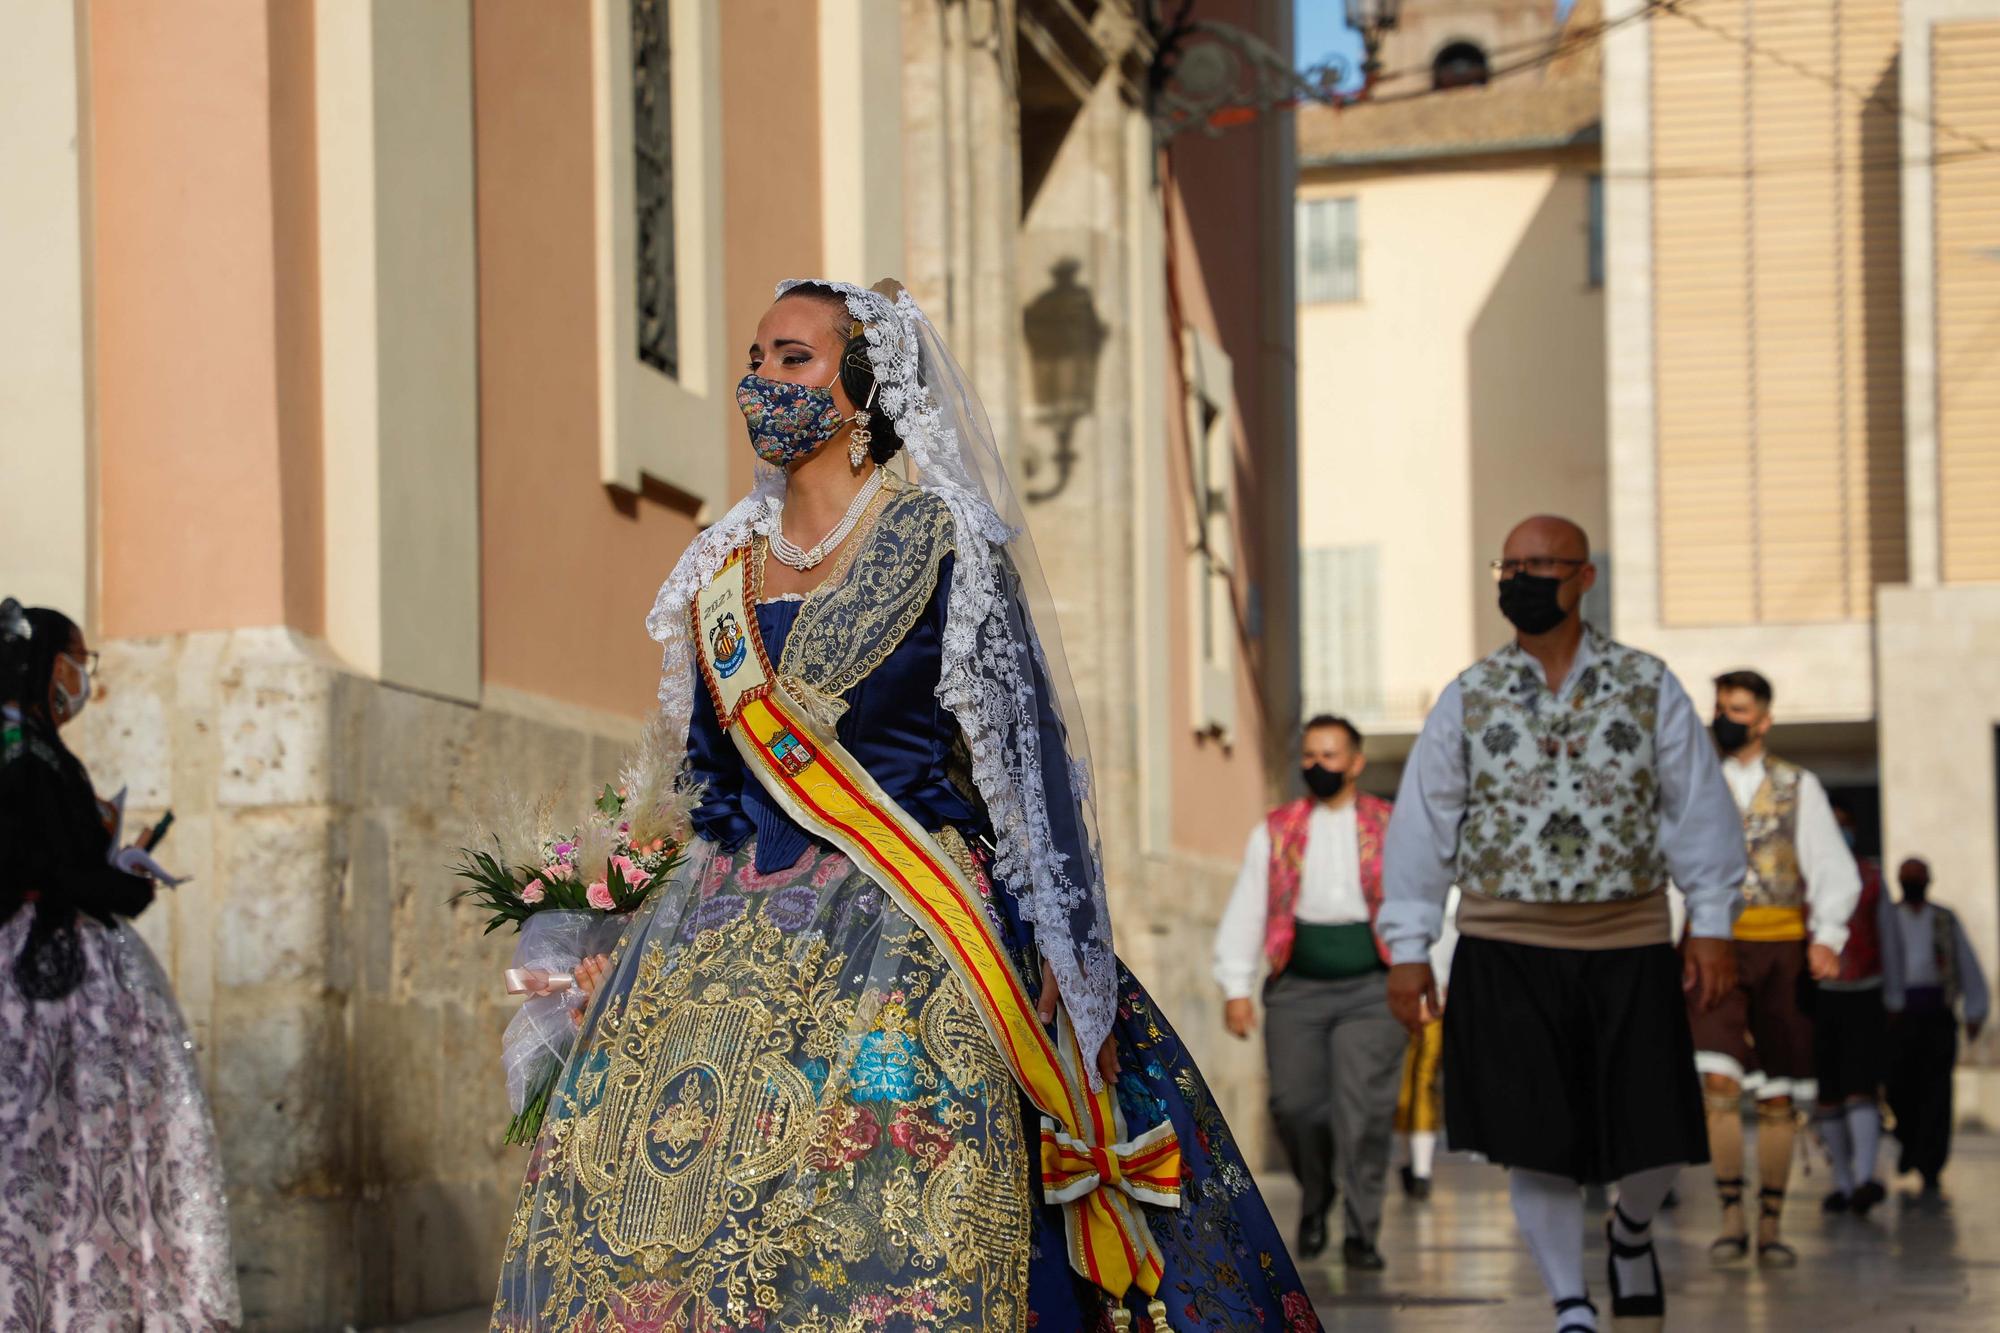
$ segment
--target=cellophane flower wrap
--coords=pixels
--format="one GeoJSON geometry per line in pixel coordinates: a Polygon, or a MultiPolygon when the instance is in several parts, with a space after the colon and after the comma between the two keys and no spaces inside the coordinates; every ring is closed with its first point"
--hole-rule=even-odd
{"type": "Polygon", "coordinates": [[[637,907],[680,865],[700,790],[684,777],[685,736],[655,717],[619,773],[584,810],[566,813],[560,791],[534,801],[504,797],[472,847],[463,848],[451,871],[470,885],[451,896],[452,903],[470,903],[488,914],[486,934],[511,924],[520,934],[507,976],[509,990],[526,997],[503,1035],[502,1058],[512,1115],[504,1142],[531,1144],[541,1126],[549,1096],[573,1047],[575,1018],[587,999],[574,977],[583,959],[613,951],[637,907]]]}

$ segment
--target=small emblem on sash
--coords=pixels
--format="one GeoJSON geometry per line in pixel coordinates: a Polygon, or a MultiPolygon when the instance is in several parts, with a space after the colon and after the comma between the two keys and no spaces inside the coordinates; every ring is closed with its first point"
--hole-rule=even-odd
{"type": "Polygon", "coordinates": [[[779,734],[771,743],[770,750],[773,756],[789,775],[796,776],[803,772],[814,760],[813,754],[793,732],[788,730],[779,734]]]}
{"type": "Polygon", "coordinates": [[[735,615],[725,611],[711,629],[711,642],[714,667],[720,677],[727,678],[735,674],[747,657],[748,642],[735,615]]]}

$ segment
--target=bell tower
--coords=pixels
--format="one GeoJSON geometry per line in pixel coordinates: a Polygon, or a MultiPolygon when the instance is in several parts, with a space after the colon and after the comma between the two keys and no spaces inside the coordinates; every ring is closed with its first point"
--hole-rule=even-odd
{"type": "Polygon", "coordinates": [[[1404,0],[1397,27],[1385,35],[1380,55],[1383,78],[1394,80],[1383,87],[1384,94],[1398,94],[1430,87],[1474,86],[1485,82],[1490,70],[1533,54],[1536,44],[1551,41],[1558,29],[1555,0],[1404,0]]]}

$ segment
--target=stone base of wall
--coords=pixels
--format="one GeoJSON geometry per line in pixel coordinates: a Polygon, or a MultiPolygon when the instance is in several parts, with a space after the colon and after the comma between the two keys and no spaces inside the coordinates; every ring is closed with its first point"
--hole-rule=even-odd
{"type": "Polygon", "coordinates": [[[1147,856],[1140,863],[1139,884],[1112,884],[1113,928],[1120,957],[1145,986],[1193,1056],[1231,1128],[1246,1161],[1255,1170],[1281,1169],[1284,1165],[1269,1116],[1262,1027],[1244,1042],[1231,1037],[1222,1024],[1222,993],[1212,977],[1213,946],[1220,915],[1234,884],[1236,868],[1182,856],[1147,856]]]}
{"type": "Polygon", "coordinates": [[[611,777],[632,729],[614,721],[465,706],[383,686],[345,671],[315,644],[279,629],[104,644],[104,697],[78,720],[74,742],[104,794],[128,785],[132,825],[171,806],[178,816],[160,859],[191,882],[163,896],[138,924],[172,977],[201,1054],[224,1156],[247,1322],[251,1329],[332,1330],[466,1307],[489,1300],[526,1150],[499,1146],[507,1114],[496,1043],[512,1009],[499,983],[512,943],[444,901],[455,886],[446,871],[485,794],[511,786],[534,793],[566,780],[584,786],[611,777]]]}

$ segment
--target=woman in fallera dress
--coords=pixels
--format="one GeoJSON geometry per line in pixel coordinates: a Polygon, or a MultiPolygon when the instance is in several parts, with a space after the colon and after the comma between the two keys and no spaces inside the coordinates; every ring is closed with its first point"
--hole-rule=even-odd
{"type": "Polygon", "coordinates": [[[495,1330],[1110,1330],[1312,1330],[1321,1327],[1217,1106],[1176,1035],[1113,953],[1082,733],[1044,586],[976,397],[907,292],[810,282],[785,284],[759,326],[738,396],[761,467],[754,491],[692,544],[663,588],[648,628],[664,647],[663,708],[688,734],[688,768],[704,788],[687,859],[641,908],[615,955],[579,969],[594,995],[528,1166],[493,1309],[495,1330]]]}
{"type": "Polygon", "coordinates": [[[61,612],[0,601],[0,967],[0,1330],[42,1333],[220,1333],[241,1323],[220,1157],[189,1039],[166,977],[131,924],[154,900],[156,868],[138,847],[113,847],[113,811],[95,796],[89,774],[61,736],[91,696],[94,659],[80,629],[61,612]]]}

